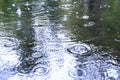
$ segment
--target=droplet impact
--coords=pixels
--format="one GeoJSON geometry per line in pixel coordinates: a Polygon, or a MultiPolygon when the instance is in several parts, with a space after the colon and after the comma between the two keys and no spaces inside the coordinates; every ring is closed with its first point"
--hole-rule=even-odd
{"type": "Polygon", "coordinates": [[[116,80],[116,79],[112,77],[109,77],[105,80],[116,80]]]}
{"type": "Polygon", "coordinates": [[[85,24],[84,25],[85,27],[89,27],[94,25],[95,23],[91,21],[89,22],[88,22],[85,24]]]}
{"type": "Polygon", "coordinates": [[[18,8],[16,12],[17,13],[20,18],[22,13],[22,12],[20,8],[18,8]]]}
{"type": "Polygon", "coordinates": [[[71,4],[65,4],[58,6],[62,9],[66,10],[73,9],[75,7],[71,4]]]}
{"type": "Polygon", "coordinates": [[[71,45],[68,49],[67,48],[68,52],[75,54],[81,55],[85,55],[89,53],[91,50],[90,46],[86,44],[82,43],[78,44],[71,45]]]}
{"type": "Polygon", "coordinates": [[[89,19],[89,16],[85,15],[81,18],[84,19],[89,19]]]}
{"type": "Polygon", "coordinates": [[[49,71],[49,67],[48,66],[40,65],[40,66],[34,69],[33,71],[35,75],[43,76],[44,75],[48,73],[49,71]]]}
{"type": "Polygon", "coordinates": [[[85,70],[78,68],[75,68],[71,69],[68,73],[69,76],[75,78],[79,77],[80,78],[84,78],[84,77],[86,74],[85,70]]]}

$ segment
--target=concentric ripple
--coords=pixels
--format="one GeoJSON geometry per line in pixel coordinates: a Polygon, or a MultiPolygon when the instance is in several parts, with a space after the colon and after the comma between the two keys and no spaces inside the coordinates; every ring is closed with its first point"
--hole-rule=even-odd
{"type": "Polygon", "coordinates": [[[116,80],[116,79],[112,77],[109,77],[105,80],[116,80]]]}
{"type": "Polygon", "coordinates": [[[82,55],[87,55],[91,50],[90,46],[84,43],[78,43],[80,44],[75,44],[70,46],[67,50],[67,51],[71,53],[75,54],[79,55],[77,54],[82,55]]]}
{"type": "Polygon", "coordinates": [[[72,9],[75,7],[71,4],[64,4],[59,6],[60,8],[65,10],[72,9]]]}
{"type": "Polygon", "coordinates": [[[36,75],[41,76],[48,74],[50,69],[48,66],[44,65],[41,65],[37,66],[37,67],[33,69],[33,73],[36,75]]]}
{"type": "Polygon", "coordinates": [[[77,78],[79,77],[81,79],[85,77],[86,73],[84,69],[78,68],[74,68],[70,70],[69,70],[68,74],[70,77],[77,78]]]}

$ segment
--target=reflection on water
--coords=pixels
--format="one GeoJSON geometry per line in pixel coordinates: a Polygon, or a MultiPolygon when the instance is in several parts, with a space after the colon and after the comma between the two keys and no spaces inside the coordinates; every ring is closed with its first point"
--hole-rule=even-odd
{"type": "Polygon", "coordinates": [[[17,0],[9,1],[0,0],[0,79],[3,80],[120,80],[120,65],[119,61],[120,51],[120,42],[119,15],[120,11],[119,10],[119,6],[120,2],[117,0],[34,0],[36,1],[28,0],[17,0]]]}

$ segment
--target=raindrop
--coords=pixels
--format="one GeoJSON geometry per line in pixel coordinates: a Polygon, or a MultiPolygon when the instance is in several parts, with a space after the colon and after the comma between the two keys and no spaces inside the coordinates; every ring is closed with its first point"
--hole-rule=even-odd
{"type": "Polygon", "coordinates": [[[77,2],[74,2],[75,5],[77,2]]]}
{"type": "Polygon", "coordinates": [[[13,7],[15,7],[15,4],[12,4],[13,7]]]}
{"type": "Polygon", "coordinates": [[[59,6],[61,7],[59,8],[68,10],[70,9],[73,9],[75,7],[71,4],[64,4],[59,6]]]}
{"type": "Polygon", "coordinates": [[[79,12],[76,12],[76,14],[79,14],[79,12]]]}
{"type": "Polygon", "coordinates": [[[74,69],[76,68],[69,70],[68,75],[71,77],[75,78],[79,77],[80,78],[84,78],[84,77],[86,74],[85,70],[78,68],[74,69]]]}
{"type": "Polygon", "coordinates": [[[40,65],[33,70],[33,71],[35,75],[36,75],[42,76],[48,73],[49,71],[49,67],[44,65],[40,65]]]}
{"type": "Polygon", "coordinates": [[[20,15],[21,17],[22,12],[20,8],[18,8],[16,12],[20,18],[20,15]]]}
{"type": "Polygon", "coordinates": [[[102,21],[103,19],[104,18],[99,19],[102,21]]]}
{"type": "Polygon", "coordinates": [[[113,39],[117,42],[120,42],[120,40],[118,39],[113,39]]]}
{"type": "Polygon", "coordinates": [[[82,43],[80,43],[78,44],[71,45],[67,50],[69,50],[67,51],[74,54],[85,55],[90,52],[91,49],[89,45],[82,43]]]}
{"type": "Polygon", "coordinates": [[[89,16],[85,15],[81,18],[84,19],[89,19],[89,16]]]}
{"type": "Polygon", "coordinates": [[[91,21],[83,25],[86,27],[89,26],[89,27],[94,25],[95,23],[91,21]]]}
{"type": "Polygon", "coordinates": [[[25,5],[28,6],[30,5],[27,1],[25,5]]]}
{"type": "Polygon", "coordinates": [[[23,65],[25,64],[21,64],[16,67],[16,68],[19,73],[24,74],[29,74],[31,71],[33,67],[34,66],[23,65]]]}
{"type": "Polygon", "coordinates": [[[111,6],[108,6],[109,9],[111,6]]]}
{"type": "Polygon", "coordinates": [[[116,79],[112,77],[109,77],[105,80],[116,80],[116,79]]]}

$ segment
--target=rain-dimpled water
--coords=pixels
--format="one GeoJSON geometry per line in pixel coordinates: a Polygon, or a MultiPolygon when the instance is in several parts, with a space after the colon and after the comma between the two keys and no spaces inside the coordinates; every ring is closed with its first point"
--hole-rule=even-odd
{"type": "Polygon", "coordinates": [[[119,16],[120,12],[120,0],[0,0],[0,80],[120,80],[120,20],[119,16]]]}

